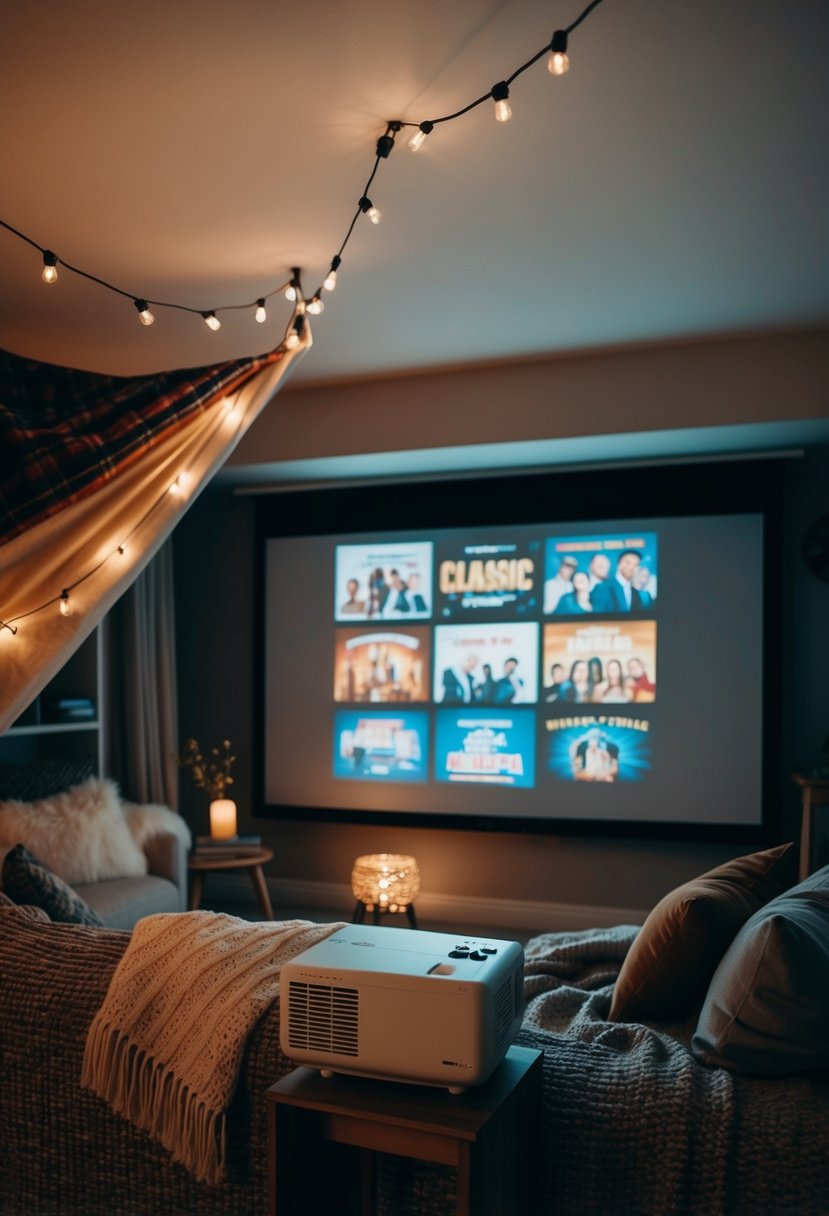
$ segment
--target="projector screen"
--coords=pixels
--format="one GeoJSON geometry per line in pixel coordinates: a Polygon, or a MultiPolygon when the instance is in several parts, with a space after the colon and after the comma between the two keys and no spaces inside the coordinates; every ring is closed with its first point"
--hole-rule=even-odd
{"type": "Polygon", "coordinates": [[[330,817],[424,816],[456,826],[569,823],[759,827],[762,817],[764,519],[760,511],[712,515],[622,517],[513,524],[263,537],[262,672],[264,803],[300,815],[324,808],[330,817]]]}

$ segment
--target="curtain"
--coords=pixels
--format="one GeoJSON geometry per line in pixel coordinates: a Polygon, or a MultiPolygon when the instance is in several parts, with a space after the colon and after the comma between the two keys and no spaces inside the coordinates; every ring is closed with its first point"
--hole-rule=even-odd
{"type": "Polygon", "coordinates": [[[108,715],[111,735],[109,771],[117,775],[123,796],[140,803],[160,803],[177,809],[178,797],[178,766],[174,757],[178,737],[173,563],[172,542],[168,540],[110,613],[107,641],[109,665],[108,715]]]}
{"type": "Polygon", "coordinates": [[[5,730],[44,687],[154,556],[194,498],[219,468],[312,342],[307,323],[298,347],[215,367],[126,380],[51,368],[7,355],[0,356],[0,687],[0,731],[5,730]],[[68,394],[61,406],[60,389],[68,394]]]}

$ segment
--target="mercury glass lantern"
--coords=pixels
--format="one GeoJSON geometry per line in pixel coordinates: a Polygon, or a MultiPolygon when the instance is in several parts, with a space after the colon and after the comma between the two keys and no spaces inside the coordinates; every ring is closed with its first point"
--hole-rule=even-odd
{"type": "Polygon", "coordinates": [[[372,912],[375,925],[380,922],[380,916],[385,913],[405,913],[411,927],[416,928],[414,901],[419,891],[420,877],[418,866],[414,856],[382,853],[359,856],[354,862],[351,881],[353,893],[357,901],[353,918],[353,923],[363,923],[367,912],[372,912]]]}

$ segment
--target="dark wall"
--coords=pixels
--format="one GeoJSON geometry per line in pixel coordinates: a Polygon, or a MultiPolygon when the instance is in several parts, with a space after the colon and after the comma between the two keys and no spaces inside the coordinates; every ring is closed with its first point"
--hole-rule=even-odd
{"type": "MultiPolygon", "coordinates": [[[[347,883],[353,859],[360,853],[378,851],[412,852],[419,858],[424,890],[455,895],[639,909],[648,908],[671,887],[739,851],[726,844],[617,840],[334,824],[252,818],[254,702],[256,547],[254,498],[234,496],[227,484],[209,486],[175,531],[179,697],[181,739],[194,734],[204,746],[230,737],[238,759],[234,792],[239,806],[241,830],[258,830],[275,853],[271,875],[291,880],[347,883]]],[[[799,795],[787,775],[793,770],[809,771],[817,762],[829,729],[829,584],[820,582],[805,565],[800,549],[807,524],[829,511],[829,448],[816,448],[788,467],[782,559],[774,559],[783,590],[782,711],[779,772],[774,787],[781,801],[782,839],[795,839],[799,828],[799,795]]],[[[203,794],[193,791],[185,774],[182,779],[182,808],[197,831],[207,830],[207,807],[203,794]]]]}

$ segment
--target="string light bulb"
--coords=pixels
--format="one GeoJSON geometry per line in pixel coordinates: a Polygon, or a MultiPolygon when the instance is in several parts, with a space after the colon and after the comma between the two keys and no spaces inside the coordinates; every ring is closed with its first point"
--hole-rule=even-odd
{"type": "Polygon", "coordinates": [[[305,325],[305,320],[303,315],[298,315],[295,319],[285,338],[285,345],[287,349],[294,349],[299,346],[301,338],[303,334],[305,325]]]}
{"type": "Polygon", "coordinates": [[[147,301],[143,299],[137,298],[134,301],[134,306],[138,312],[141,323],[145,326],[151,326],[154,322],[155,318],[153,314],[150,310],[147,301]]]}
{"type": "Polygon", "coordinates": [[[556,30],[553,36],[550,47],[551,52],[547,61],[548,71],[555,76],[563,76],[569,69],[569,57],[567,51],[567,32],[563,30],[556,30]]]}
{"type": "Polygon", "coordinates": [[[330,292],[334,290],[336,286],[337,276],[337,271],[341,263],[341,259],[339,255],[334,255],[329,272],[323,283],[324,289],[330,292]]]}
{"type": "Polygon", "coordinates": [[[50,250],[43,251],[43,269],[41,275],[43,283],[52,284],[56,282],[58,277],[57,266],[57,256],[50,250]]]}
{"type": "Polygon", "coordinates": [[[285,291],[285,298],[290,302],[294,302],[299,298],[300,280],[300,268],[294,267],[291,272],[291,280],[285,291]]]}
{"type": "Polygon", "coordinates": [[[118,554],[122,556],[125,555],[127,548],[127,543],[122,541],[117,547],[118,554]]]}
{"type": "Polygon", "coordinates": [[[7,630],[13,638],[18,631],[18,627],[14,625],[1,620],[0,621],[0,636],[4,636],[7,630]]]}
{"type": "Polygon", "coordinates": [[[509,87],[505,80],[495,84],[492,89],[490,94],[495,104],[495,119],[500,123],[506,123],[512,118],[512,110],[509,103],[509,87]]]}
{"type": "Polygon", "coordinates": [[[214,311],[202,312],[203,319],[208,328],[215,332],[221,328],[221,322],[217,317],[214,311]]]}
{"type": "Polygon", "coordinates": [[[313,315],[318,315],[323,312],[325,306],[323,301],[319,294],[315,294],[307,306],[307,311],[313,315]]]}
{"type": "Polygon", "coordinates": [[[373,204],[369,198],[363,196],[359,201],[359,206],[361,211],[368,216],[372,223],[376,225],[380,223],[382,218],[382,212],[373,204]]]}
{"type": "Polygon", "coordinates": [[[255,317],[256,322],[263,323],[267,320],[267,315],[264,298],[260,298],[257,302],[255,317]]]}
{"type": "Polygon", "coordinates": [[[394,136],[401,128],[401,122],[393,122],[388,124],[386,132],[378,139],[376,147],[376,153],[378,158],[387,158],[394,146],[394,136]]]}
{"type": "Polygon", "coordinates": [[[72,615],[72,607],[70,603],[69,592],[66,588],[61,593],[59,601],[59,609],[61,616],[68,617],[72,615]]]}
{"type": "Polygon", "coordinates": [[[412,152],[416,152],[422,147],[428,136],[434,128],[434,123],[427,121],[420,123],[417,130],[408,142],[408,146],[412,152]]]}

